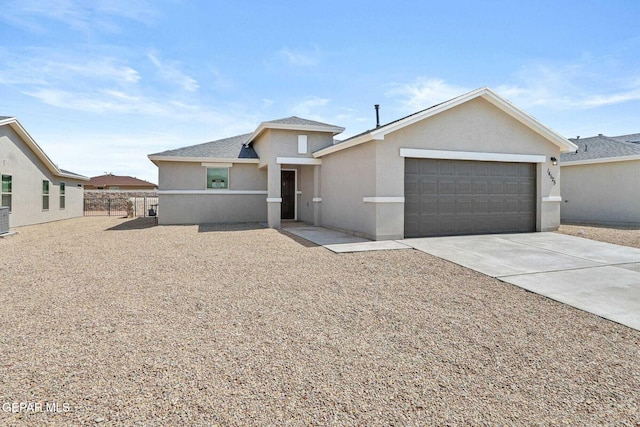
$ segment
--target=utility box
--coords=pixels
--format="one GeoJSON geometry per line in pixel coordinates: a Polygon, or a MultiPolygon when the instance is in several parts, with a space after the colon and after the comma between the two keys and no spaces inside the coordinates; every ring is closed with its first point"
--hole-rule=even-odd
{"type": "Polygon", "coordinates": [[[9,207],[0,207],[0,234],[5,234],[9,232],[9,207]]]}

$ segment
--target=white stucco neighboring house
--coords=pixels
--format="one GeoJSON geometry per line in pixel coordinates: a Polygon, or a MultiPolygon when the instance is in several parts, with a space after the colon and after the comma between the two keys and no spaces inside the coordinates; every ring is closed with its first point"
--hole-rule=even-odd
{"type": "Polygon", "coordinates": [[[33,224],[78,217],[83,215],[83,184],[88,178],[65,170],[59,169],[43,151],[16,118],[0,116],[0,163],[1,195],[0,206],[10,207],[9,222],[11,228],[33,224]]]}
{"type": "Polygon", "coordinates": [[[341,141],[333,139],[344,128],[297,117],[262,122],[252,133],[148,155],[159,168],[159,224],[189,224],[227,222],[267,222],[270,227],[280,227],[282,221],[296,220],[340,230],[376,240],[424,236],[556,230],[560,222],[560,169],[557,161],[561,153],[576,150],[574,144],[487,88],[481,88],[341,141]]]}
{"type": "Polygon", "coordinates": [[[571,139],[578,149],[562,155],[561,160],[563,202],[561,208],[561,221],[569,223],[586,223],[618,225],[640,225],[640,134],[634,134],[612,137],[601,135],[592,137],[571,139]]]}

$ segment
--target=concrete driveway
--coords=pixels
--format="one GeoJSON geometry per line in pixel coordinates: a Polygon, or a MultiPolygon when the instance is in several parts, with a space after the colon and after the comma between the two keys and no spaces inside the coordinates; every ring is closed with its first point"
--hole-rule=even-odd
{"type": "Polygon", "coordinates": [[[556,233],[529,233],[523,234],[489,235],[402,239],[403,244],[534,292],[636,329],[640,331],[640,250],[556,233]]]}

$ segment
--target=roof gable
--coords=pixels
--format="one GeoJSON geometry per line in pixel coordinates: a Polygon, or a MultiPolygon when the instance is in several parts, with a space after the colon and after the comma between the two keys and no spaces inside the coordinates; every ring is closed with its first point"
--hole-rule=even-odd
{"type": "Polygon", "coordinates": [[[561,152],[568,152],[576,149],[575,145],[553,130],[543,125],[537,120],[498,95],[490,89],[485,87],[467,93],[452,99],[425,109],[371,130],[366,131],[332,146],[320,150],[314,153],[314,157],[319,157],[373,140],[384,140],[385,135],[403,128],[477,98],[481,98],[492,104],[560,148],[561,152]]]}
{"type": "Polygon", "coordinates": [[[0,126],[9,126],[25,143],[29,148],[51,173],[57,176],[87,181],[90,178],[58,168],[40,147],[26,130],[15,117],[0,116],[0,126]]]}
{"type": "Polygon", "coordinates": [[[273,129],[292,130],[312,132],[328,132],[336,135],[344,131],[343,127],[336,126],[316,121],[301,118],[294,116],[286,118],[262,122],[250,136],[249,135],[247,145],[249,145],[264,131],[268,129],[273,129]]]}

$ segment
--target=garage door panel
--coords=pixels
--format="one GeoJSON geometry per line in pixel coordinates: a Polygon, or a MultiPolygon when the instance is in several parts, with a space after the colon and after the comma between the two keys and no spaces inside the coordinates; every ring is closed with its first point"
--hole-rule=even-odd
{"type": "Polygon", "coordinates": [[[535,230],[535,165],[530,164],[407,158],[405,162],[405,237],[504,232],[522,232],[535,230]]]}
{"type": "Polygon", "coordinates": [[[486,181],[482,181],[478,179],[478,180],[473,182],[472,193],[478,195],[485,195],[489,194],[488,188],[489,190],[488,182],[486,181]]]}
{"type": "Polygon", "coordinates": [[[421,182],[419,187],[420,189],[420,193],[423,194],[438,194],[438,181],[436,180],[427,180],[429,181],[425,181],[421,182]]]}
{"type": "Polygon", "coordinates": [[[438,214],[443,215],[455,215],[456,211],[456,198],[451,196],[447,196],[445,197],[441,197],[438,202],[438,214]]]}
{"type": "Polygon", "coordinates": [[[505,210],[505,213],[512,213],[516,214],[519,213],[519,201],[516,199],[509,198],[505,198],[503,202],[503,206],[505,210]]]}
{"type": "Polygon", "coordinates": [[[519,194],[519,191],[520,183],[516,180],[512,181],[505,182],[504,186],[504,190],[505,194],[511,195],[515,195],[519,194]]]}
{"type": "Polygon", "coordinates": [[[474,177],[489,176],[489,173],[488,162],[471,162],[473,163],[472,167],[473,175],[474,177]]]}
{"type": "Polygon", "coordinates": [[[442,195],[455,195],[456,182],[454,180],[448,179],[444,179],[439,181],[438,189],[438,193],[442,195]]]}
{"type": "Polygon", "coordinates": [[[456,194],[459,195],[469,195],[473,193],[473,184],[471,180],[466,179],[462,179],[457,181],[456,186],[456,194]]]}

